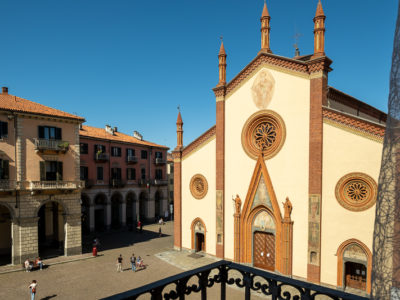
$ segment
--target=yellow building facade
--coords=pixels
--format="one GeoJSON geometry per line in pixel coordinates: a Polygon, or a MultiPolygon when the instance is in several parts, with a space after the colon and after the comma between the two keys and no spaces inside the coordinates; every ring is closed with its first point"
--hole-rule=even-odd
{"type": "Polygon", "coordinates": [[[219,55],[219,83],[213,90],[216,97],[216,125],[184,148],[182,141],[183,124],[180,112],[177,123],[177,146],[173,152],[174,162],[174,195],[175,229],[174,244],[176,248],[200,251],[222,258],[305,279],[312,282],[359,289],[369,293],[370,289],[372,255],[371,255],[377,186],[385,128],[386,114],[328,85],[331,61],[324,53],[325,14],[319,1],[314,21],[314,54],[289,58],[271,53],[269,33],[271,18],[265,3],[261,19],[261,51],[231,82],[226,82],[226,53],[222,43],[219,55]]]}

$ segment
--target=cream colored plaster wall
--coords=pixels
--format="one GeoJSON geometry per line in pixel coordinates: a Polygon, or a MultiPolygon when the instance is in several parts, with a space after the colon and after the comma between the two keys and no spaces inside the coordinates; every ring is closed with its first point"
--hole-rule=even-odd
{"type": "Polygon", "coordinates": [[[215,137],[213,139],[197,151],[184,158],[182,162],[182,247],[190,249],[191,247],[191,222],[198,217],[204,221],[207,230],[206,233],[206,252],[213,255],[216,255],[216,239],[215,235],[216,221],[216,206],[215,202],[216,196],[216,170],[215,166],[216,162],[216,146],[215,137]],[[200,174],[204,176],[208,183],[208,191],[205,197],[199,200],[194,198],[190,191],[190,179],[196,174],[200,174]]]}
{"type": "MultiPolygon", "coordinates": [[[[265,161],[267,166],[279,205],[283,214],[282,202],[289,197],[293,205],[292,219],[294,220],[293,245],[295,252],[293,259],[293,274],[297,276],[306,277],[307,271],[307,230],[308,215],[307,208],[308,204],[309,118],[310,86],[310,80],[289,74],[269,69],[276,82],[274,95],[268,108],[278,113],[284,120],[286,127],[286,140],[280,152],[274,157],[265,161]]],[[[242,148],[241,135],[244,124],[251,115],[259,110],[254,104],[251,94],[251,87],[258,73],[256,73],[232,95],[226,99],[225,164],[225,255],[228,259],[233,259],[234,240],[233,235],[234,226],[233,221],[233,215],[234,211],[232,197],[238,193],[242,200],[242,208],[246,197],[256,161],[248,157],[242,148]]]]}
{"type": "Polygon", "coordinates": [[[57,160],[63,162],[63,181],[71,181],[80,180],[76,177],[75,168],[75,156],[79,154],[79,149],[76,149],[75,144],[75,131],[74,129],[76,125],[72,123],[59,122],[51,120],[23,118],[23,133],[24,141],[26,144],[26,180],[31,181],[40,181],[40,172],[39,161],[48,160],[57,160]],[[63,153],[57,154],[36,154],[34,140],[38,138],[38,126],[45,126],[58,127],[62,129],[62,141],[69,141],[69,149],[64,155],[63,153]]]}
{"type": "Polygon", "coordinates": [[[362,172],[372,177],[377,183],[379,174],[381,161],[382,144],[333,126],[328,124],[324,124],[323,129],[324,133],[323,152],[323,171],[322,222],[321,227],[322,233],[321,245],[322,243],[321,256],[321,281],[325,283],[337,285],[337,259],[336,252],[341,243],[349,239],[355,238],[367,245],[370,250],[372,250],[372,239],[375,214],[375,205],[365,211],[359,212],[352,212],[342,207],[337,201],[335,195],[335,187],[340,178],[349,173],[354,172],[362,172]]]}

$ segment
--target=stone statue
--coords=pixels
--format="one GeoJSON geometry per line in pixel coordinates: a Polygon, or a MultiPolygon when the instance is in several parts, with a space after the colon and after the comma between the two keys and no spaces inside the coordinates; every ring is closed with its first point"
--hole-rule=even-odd
{"type": "Polygon", "coordinates": [[[236,214],[240,214],[241,210],[241,200],[239,196],[240,195],[236,195],[236,198],[234,199],[235,203],[235,212],[236,214]]]}
{"type": "Polygon", "coordinates": [[[283,203],[284,209],[284,219],[290,219],[291,214],[292,210],[293,209],[292,204],[287,196],[285,203],[283,203]]]}

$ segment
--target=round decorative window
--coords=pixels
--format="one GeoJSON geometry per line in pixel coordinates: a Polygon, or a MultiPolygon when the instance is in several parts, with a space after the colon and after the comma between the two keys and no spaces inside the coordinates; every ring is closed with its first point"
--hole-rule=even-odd
{"type": "Polygon", "coordinates": [[[252,158],[257,159],[260,153],[262,153],[265,159],[271,158],[277,154],[283,145],[285,138],[285,126],[281,117],[275,112],[268,110],[262,110],[252,115],[245,124],[242,131],[242,145],[246,153],[252,158]]]}
{"type": "Polygon", "coordinates": [[[351,173],[342,177],[337,183],[335,191],[336,197],[340,205],[344,206],[343,207],[352,211],[362,211],[367,209],[374,205],[376,201],[377,193],[377,185],[373,178],[363,173],[351,173]]]}
{"type": "Polygon", "coordinates": [[[204,198],[207,193],[208,189],[208,184],[206,179],[204,176],[200,174],[196,174],[191,178],[190,185],[190,190],[193,197],[197,199],[201,199],[204,198]]]}

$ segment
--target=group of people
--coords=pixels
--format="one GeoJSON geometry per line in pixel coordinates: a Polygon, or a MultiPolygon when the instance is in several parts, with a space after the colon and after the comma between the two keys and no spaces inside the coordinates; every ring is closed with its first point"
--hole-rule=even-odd
{"type": "Polygon", "coordinates": [[[36,261],[31,261],[27,258],[24,263],[24,265],[26,272],[30,272],[33,268],[38,267],[41,271],[43,267],[43,263],[40,257],[38,257],[34,260],[36,261]]]}
{"type": "MultiPolygon", "coordinates": [[[[130,256],[131,270],[135,272],[139,269],[145,269],[146,267],[142,258],[141,257],[141,256],[136,257],[134,253],[133,253],[131,257],[130,256]]],[[[121,253],[117,259],[117,272],[123,272],[122,268],[123,258],[121,253]]]]}

